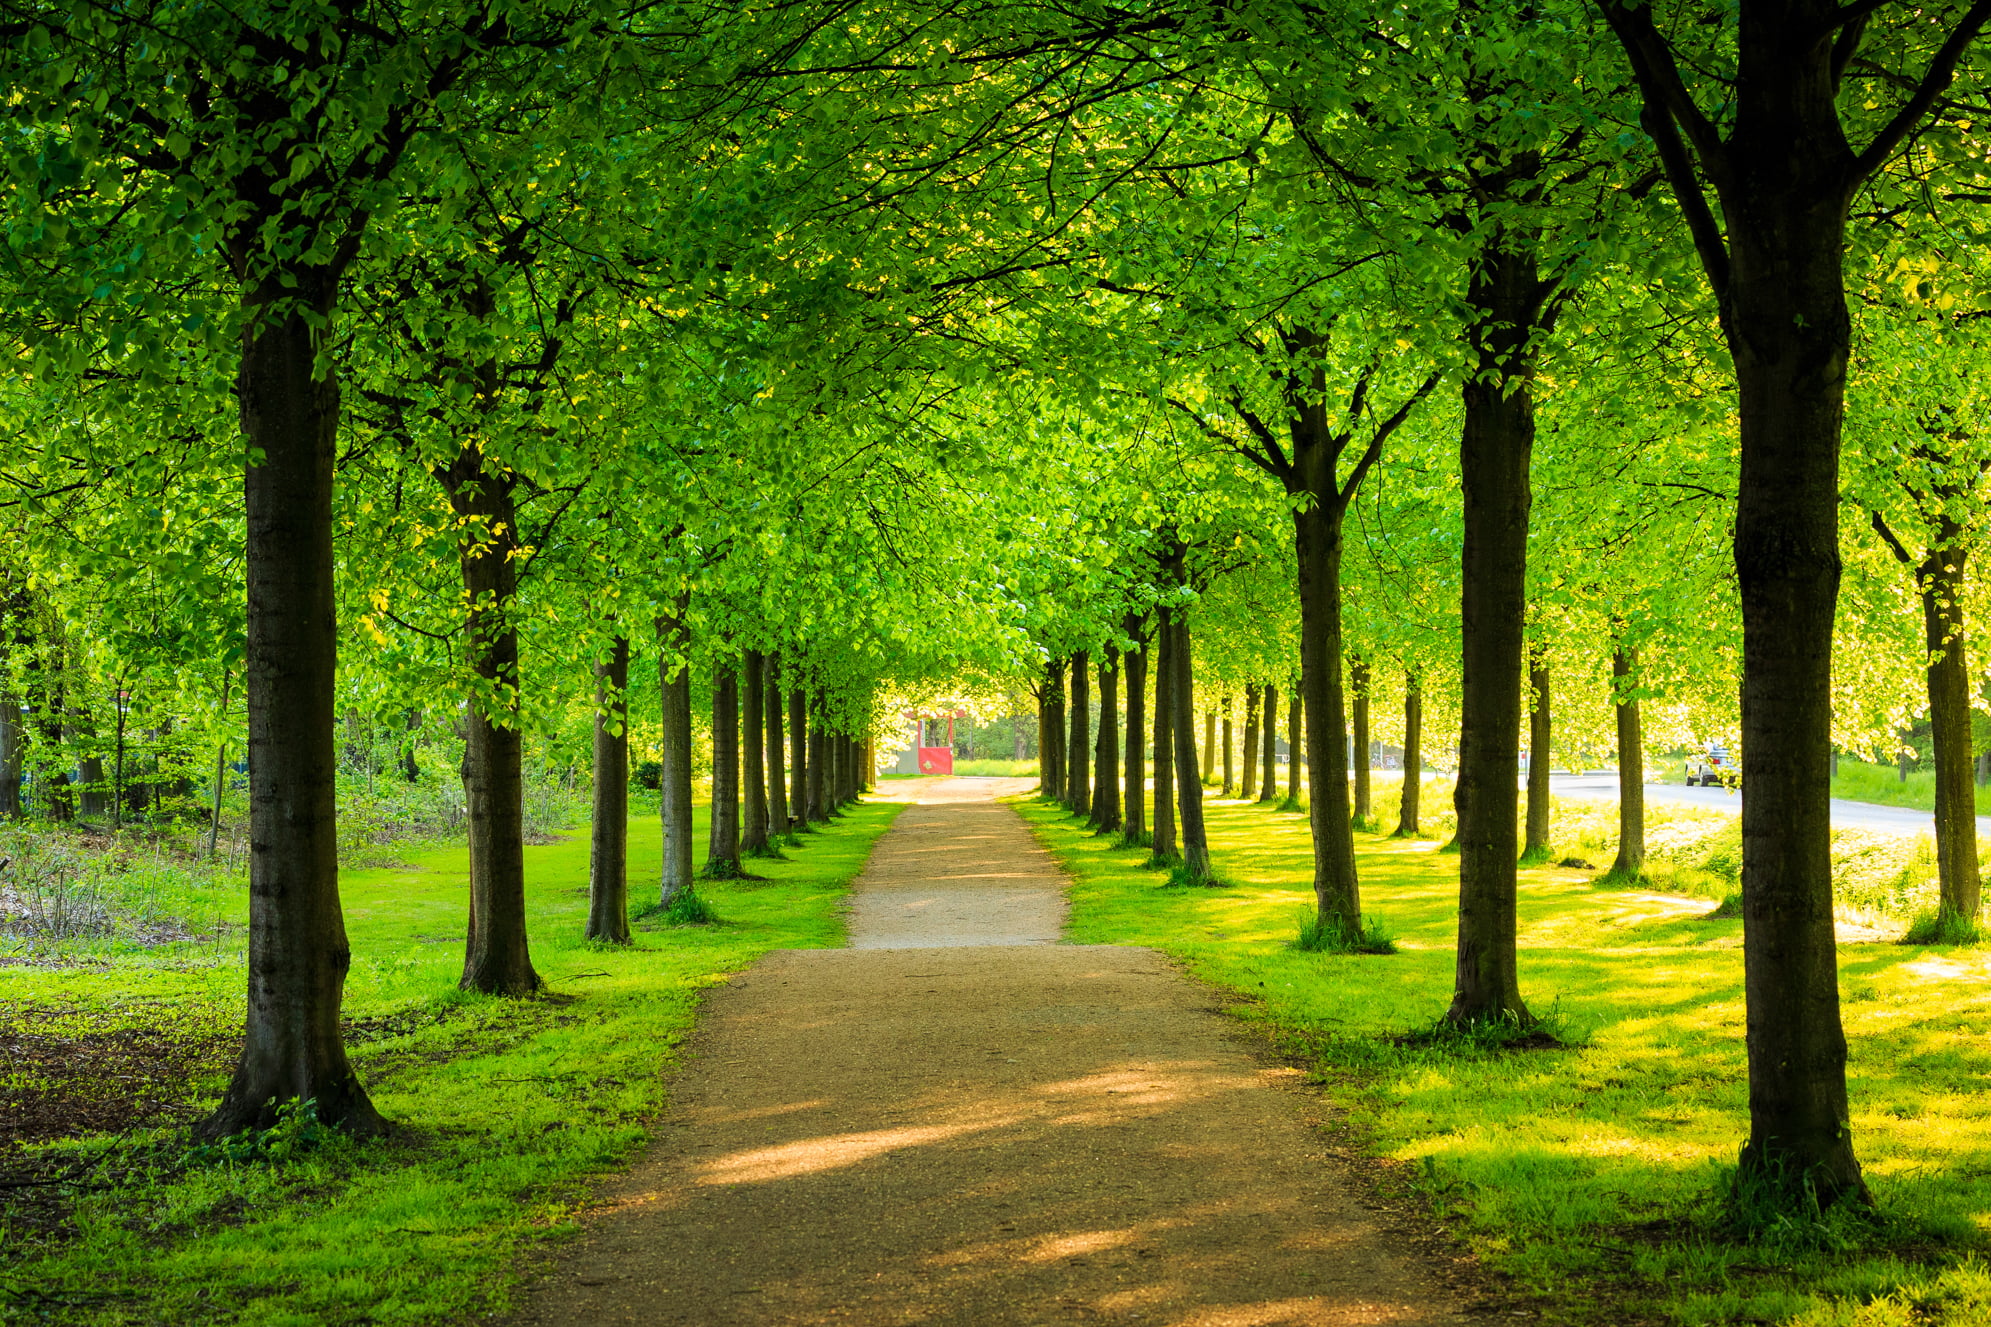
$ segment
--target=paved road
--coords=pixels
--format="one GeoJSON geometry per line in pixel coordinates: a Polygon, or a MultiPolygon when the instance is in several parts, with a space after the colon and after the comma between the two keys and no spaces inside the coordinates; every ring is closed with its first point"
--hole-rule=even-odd
{"type": "MultiPolygon", "coordinates": [[[[1835,829],[1854,829],[1872,833],[1912,834],[1933,833],[1933,815],[1916,810],[1841,799],[1831,799],[1832,822],[1835,829]]],[[[1649,783],[1644,787],[1647,803],[1666,803],[1739,813],[1740,795],[1727,789],[1649,783]]],[[[1619,797],[1616,772],[1587,772],[1579,774],[1551,774],[1551,791],[1558,796],[1614,801],[1619,797]]],[[[1991,817],[1978,817],[1979,836],[1991,836],[1991,817]]]]}

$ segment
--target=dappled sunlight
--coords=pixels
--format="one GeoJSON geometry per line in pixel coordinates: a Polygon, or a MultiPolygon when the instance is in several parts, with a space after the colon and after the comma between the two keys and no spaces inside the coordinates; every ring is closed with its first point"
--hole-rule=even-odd
{"type": "Polygon", "coordinates": [[[849,1166],[898,1150],[956,1138],[965,1134],[1010,1123],[1010,1118],[994,1118],[981,1122],[888,1129],[810,1139],[737,1153],[700,1165],[698,1184],[754,1183],[791,1178],[849,1166]]]}

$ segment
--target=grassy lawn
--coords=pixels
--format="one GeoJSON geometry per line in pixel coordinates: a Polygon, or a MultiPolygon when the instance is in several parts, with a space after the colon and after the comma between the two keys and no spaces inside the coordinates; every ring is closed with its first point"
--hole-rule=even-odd
{"type": "MultiPolygon", "coordinates": [[[[393,1132],[363,1145],[301,1125],[277,1131],[255,1157],[225,1160],[190,1152],[183,1129],[54,1143],[32,1159],[75,1175],[71,1224],[65,1231],[15,1222],[0,1231],[0,1321],[305,1324],[450,1322],[502,1305],[526,1245],[563,1229],[594,1177],[632,1155],[665,1099],[664,1077],[705,989],[773,948],[839,945],[843,891],[902,805],[880,801],[861,806],[778,861],[753,864],[768,880],[701,884],[722,925],[674,928],[640,921],[636,944],[623,948],[586,944],[587,836],[526,850],[532,955],[552,994],[513,1002],[458,994],[467,883],[464,849],[415,852],[399,867],[343,873],[341,886],[355,959],[346,999],[358,1066],[393,1132]]],[[[225,1084],[228,1039],[240,1027],[243,979],[240,931],[230,940],[161,946],[61,967],[0,966],[0,1033],[12,1026],[93,1036],[135,1031],[205,1040],[219,1047],[183,1087],[185,1102],[211,1101],[225,1084]]],[[[661,844],[654,815],[631,821],[632,893],[647,901],[661,844]]],[[[214,913],[243,919],[245,890],[209,900],[214,913]]]]}
{"type": "Polygon", "coordinates": [[[1397,933],[1401,952],[1384,958],[1304,954],[1289,945],[1312,901],[1310,847],[1302,817],[1235,803],[1207,803],[1214,861],[1229,888],[1163,889],[1138,852],[1110,847],[1051,805],[1025,800],[1017,806],[1073,873],[1071,941],[1151,945],[1180,959],[1198,976],[1249,998],[1240,1013],[1263,1021],[1345,1106],[1373,1152],[1409,1166],[1438,1209],[1485,1259],[1582,1321],[1789,1324],[1794,1327],[1954,1327],[1991,1322],[1991,1137],[1991,956],[1976,950],[1847,944],[1841,954],[1855,1138],[1879,1206],[1879,1222],[1808,1221],[1747,1244],[1720,1235],[1715,1200],[1747,1130],[1740,921],[1710,918],[1707,899],[1593,888],[1590,873],[1549,867],[1521,873],[1523,992],[1534,1012],[1551,1016],[1578,1048],[1503,1052],[1398,1044],[1394,1035],[1432,1027],[1452,992],[1457,860],[1435,853],[1436,843],[1357,835],[1365,910],[1397,933]]]}
{"type": "MultiPolygon", "coordinates": [[[[1897,766],[1874,764],[1841,757],[1838,763],[1838,771],[1832,780],[1832,797],[1903,807],[1934,812],[1935,776],[1933,770],[1911,771],[1905,781],[1901,779],[1897,766]]],[[[1975,786],[1977,813],[1991,815],[1991,788],[1975,786]]]]}

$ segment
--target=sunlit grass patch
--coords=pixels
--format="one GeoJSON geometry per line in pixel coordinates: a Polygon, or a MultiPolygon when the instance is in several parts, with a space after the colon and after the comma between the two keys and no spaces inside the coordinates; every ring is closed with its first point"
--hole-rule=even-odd
{"type": "MultiPolygon", "coordinates": [[[[1489,1262],[1564,1301],[1572,1318],[1610,1324],[1639,1311],[1682,1322],[1965,1327],[1991,1320],[1981,1255],[1991,1241],[1991,967],[1991,955],[1976,949],[1850,944],[1840,950],[1854,1135],[1882,1220],[1834,1247],[1739,1242],[1720,1229],[1712,1199],[1728,1182],[1748,1124],[1740,922],[1710,907],[1736,887],[1723,873],[1733,819],[1662,818],[1654,838],[1685,857],[1679,872],[1631,889],[1599,888],[1590,873],[1544,865],[1520,873],[1522,994],[1536,1014],[1558,1009],[1577,1048],[1519,1052],[1405,1036],[1432,1027],[1450,1002],[1458,864],[1432,841],[1357,836],[1364,911],[1389,918],[1401,950],[1389,960],[1300,951],[1291,946],[1295,914],[1311,906],[1311,848],[1303,817],[1219,802],[1208,810],[1213,863],[1234,885],[1220,893],[1157,890],[1133,852],[1112,850],[1049,806],[1019,806],[1073,873],[1070,940],[1150,945],[1180,959],[1196,975],[1249,997],[1235,1012],[1263,1023],[1333,1094],[1376,1153],[1415,1167],[1427,1192],[1489,1262]]],[[[1589,831],[1616,808],[1557,801],[1556,843],[1608,857],[1589,831]]]]}
{"type": "MultiPolygon", "coordinates": [[[[459,1321],[498,1306],[521,1247],[566,1229],[592,1178],[622,1163],[642,1144],[702,992],[773,948],[840,944],[843,893],[901,806],[871,801],[815,834],[787,860],[756,864],[766,881],[701,883],[698,892],[725,923],[703,926],[641,925],[629,947],[586,942],[587,835],[527,850],[528,928],[548,999],[508,1000],[457,992],[463,954],[466,853],[458,847],[409,853],[403,867],[344,872],[341,885],[354,961],[345,999],[354,1061],[392,1131],[380,1141],[333,1140],[274,1162],[255,1156],[188,1159],[183,1128],[54,1144],[42,1152],[89,1177],[116,1176],[112,1188],[76,1192],[68,1237],[8,1230],[0,1241],[0,1288],[24,1285],[66,1303],[65,1320],[84,1322],[358,1323],[459,1321]]],[[[151,997],[151,1015],[240,1027],[243,980],[240,944],[178,964],[155,953],[96,969],[0,969],[0,1004],[115,1009],[151,997]]],[[[639,907],[657,895],[659,824],[648,814],[631,822],[632,903],[639,907]]],[[[35,1302],[0,1293],[0,1322],[35,1313],[35,1302]]],[[[227,1071],[220,1065],[189,1094],[212,1101],[227,1071]]]]}

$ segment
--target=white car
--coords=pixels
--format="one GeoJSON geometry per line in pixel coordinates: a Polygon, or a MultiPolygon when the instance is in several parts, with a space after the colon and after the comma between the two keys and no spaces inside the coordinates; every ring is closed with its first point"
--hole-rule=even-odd
{"type": "Polygon", "coordinates": [[[1735,786],[1739,781],[1739,764],[1723,746],[1709,745],[1701,755],[1689,757],[1686,763],[1686,782],[1688,786],[1735,786]]]}

